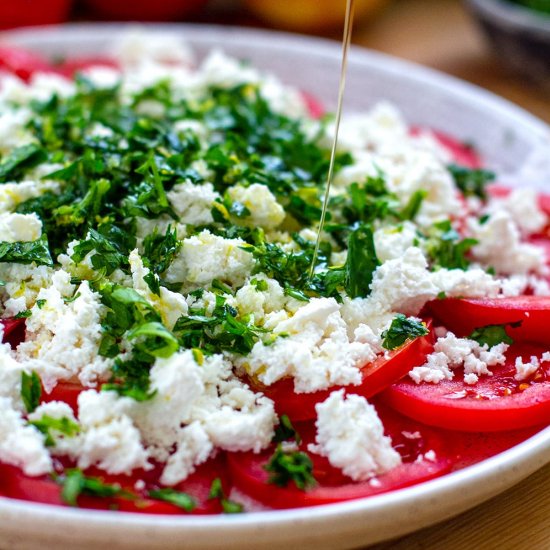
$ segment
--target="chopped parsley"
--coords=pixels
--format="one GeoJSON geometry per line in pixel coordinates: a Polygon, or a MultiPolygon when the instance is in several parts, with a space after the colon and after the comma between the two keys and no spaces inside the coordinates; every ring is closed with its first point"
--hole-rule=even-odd
{"type": "Polygon", "coordinates": [[[219,499],[223,512],[227,514],[231,514],[242,513],[244,509],[243,505],[235,501],[228,499],[225,494],[222,483],[220,478],[215,478],[212,482],[208,499],[219,499]]]}
{"type": "Polygon", "coordinates": [[[265,470],[270,473],[268,482],[276,485],[280,487],[286,487],[289,483],[293,483],[299,490],[306,490],[316,485],[316,481],[313,475],[313,464],[310,458],[306,453],[299,451],[286,452],[279,442],[274,453],[265,467],[265,470]]]}
{"type": "Polygon", "coordinates": [[[25,264],[31,264],[53,266],[53,261],[48,246],[48,240],[46,235],[42,235],[38,240],[25,242],[0,242],[0,262],[9,262],[25,264]]]}
{"type": "Polygon", "coordinates": [[[105,483],[99,478],[85,476],[81,470],[77,469],[71,469],[66,471],[63,475],[57,477],[56,481],[62,486],[61,497],[64,503],[74,507],[78,505],[78,498],[82,495],[104,498],[109,498],[118,497],[132,500],[136,497],[131,493],[125,490],[118,484],[111,484],[105,483]]]}
{"type": "Polygon", "coordinates": [[[486,186],[495,179],[495,174],[490,171],[482,169],[473,169],[455,164],[451,164],[447,167],[454,180],[456,185],[462,192],[466,196],[476,196],[482,199],[487,199],[486,186]]]}
{"type": "Polygon", "coordinates": [[[38,420],[29,421],[29,424],[37,428],[45,437],[45,445],[50,447],[55,446],[55,441],[54,434],[56,433],[68,437],[74,437],[79,433],[80,429],[78,424],[66,417],[56,418],[47,415],[45,415],[38,420]]]}
{"type": "Polygon", "coordinates": [[[42,393],[42,387],[39,375],[34,371],[29,374],[22,370],[21,375],[21,397],[27,413],[31,413],[39,406],[42,393]]]}
{"type": "Polygon", "coordinates": [[[371,291],[370,287],[373,277],[374,272],[380,263],[376,255],[374,243],[374,237],[372,227],[366,225],[362,225],[352,232],[349,238],[347,259],[345,266],[345,288],[349,296],[353,298],[360,297],[365,297],[369,295],[371,291]]]}
{"type": "Polygon", "coordinates": [[[160,489],[152,490],[148,491],[148,496],[154,499],[170,503],[188,512],[193,511],[196,507],[196,503],[195,499],[185,492],[178,491],[172,488],[164,488],[160,489]]]}
{"type": "Polygon", "coordinates": [[[477,328],[468,336],[469,339],[474,340],[481,345],[486,345],[490,348],[501,343],[512,345],[514,341],[507,333],[505,328],[509,326],[514,327],[520,326],[521,322],[516,323],[497,325],[489,325],[477,328]]]}
{"type": "Polygon", "coordinates": [[[406,342],[429,334],[429,330],[423,322],[417,319],[409,318],[402,314],[397,314],[392,321],[389,328],[382,333],[382,346],[388,350],[393,350],[399,348],[406,342]]]}
{"type": "Polygon", "coordinates": [[[425,244],[427,254],[431,262],[433,270],[442,268],[451,269],[459,269],[466,270],[470,264],[468,254],[472,247],[476,245],[478,240],[470,238],[461,239],[457,231],[452,226],[450,220],[446,220],[434,224],[428,233],[428,237],[425,244]]]}

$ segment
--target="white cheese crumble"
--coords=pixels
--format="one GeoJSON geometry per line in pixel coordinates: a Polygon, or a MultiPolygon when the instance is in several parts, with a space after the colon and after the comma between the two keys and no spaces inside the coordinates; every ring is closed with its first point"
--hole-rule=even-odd
{"type": "Polygon", "coordinates": [[[247,187],[236,185],[227,190],[228,196],[234,201],[241,203],[249,210],[250,214],[238,220],[240,224],[250,227],[261,227],[267,230],[274,229],[281,224],[285,217],[285,212],[282,206],[278,202],[267,186],[260,184],[253,184],[247,187]]]}
{"type": "Polygon", "coordinates": [[[11,400],[0,396],[0,461],[21,468],[26,475],[35,476],[46,474],[52,470],[52,461],[49,453],[44,444],[44,436],[34,427],[26,424],[20,412],[13,409],[11,405],[11,400]]]}
{"type": "Polygon", "coordinates": [[[38,240],[42,233],[42,223],[36,214],[0,213],[0,241],[12,243],[21,241],[25,242],[38,240]]]}
{"type": "Polygon", "coordinates": [[[180,282],[192,289],[201,286],[209,284],[214,278],[233,286],[241,286],[253,269],[255,261],[252,254],[242,249],[246,243],[239,239],[227,239],[214,235],[207,230],[204,230],[198,234],[183,240],[181,250],[166,272],[165,277],[168,282],[173,283],[180,282]]]}
{"type": "Polygon", "coordinates": [[[516,374],[515,375],[515,380],[522,381],[527,379],[540,369],[542,363],[550,362],[550,352],[544,352],[540,358],[536,356],[531,356],[528,362],[523,361],[522,357],[517,357],[515,363],[516,374]]]}
{"type": "Polygon", "coordinates": [[[464,381],[468,384],[476,384],[480,376],[492,376],[489,367],[505,364],[505,353],[509,346],[505,343],[501,343],[489,348],[487,344],[480,345],[477,341],[457,337],[450,331],[444,336],[440,337],[434,345],[434,352],[427,356],[425,365],[415,367],[408,373],[412,380],[418,384],[422,382],[431,383],[438,383],[444,380],[451,380],[454,376],[453,370],[461,366],[464,366],[464,381]]]}
{"type": "Polygon", "coordinates": [[[324,402],[316,404],[317,418],[316,425],[317,429],[316,444],[308,446],[310,451],[327,457],[331,465],[342,470],[344,474],[350,477],[355,481],[363,481],[385,473],[402,463],[400,455],[392,446],[391,439],[384,435],[384,427],[375,409],[365,398],[355,395],[344,396],[344,390],[334,391],[324,402]]]}
{"type": "Polygon", "coordinates": [[[175,185],[167,194],[169,201],[180,218],[180,223],[195,225],[206,225],[213,222],[211,211],[213,204],[220,196],[215,190],[211,183],[205,183],[201,185],[197,185],[187,180],[186,182],[175,185]]]}
{"type": "Polygon", "coordinates": [[[296,312],[293,317],[283,320],[274,327],[274,333],[286,335],[268,346],[261,342],[255,344],[250,354],[241,358],[236,358],[236,363],[241,366],[250,374],[257,376],[262,383],[269,385],[289,375],[294,378],[294,388],[297,393],[309,393],[337,385],[360,384],[362,380],[360,367],[376,359],[376,352],[369,343],[349,338],[346,325],[340,313],[340,305],[332,298],[315,298],[296,312]]]}

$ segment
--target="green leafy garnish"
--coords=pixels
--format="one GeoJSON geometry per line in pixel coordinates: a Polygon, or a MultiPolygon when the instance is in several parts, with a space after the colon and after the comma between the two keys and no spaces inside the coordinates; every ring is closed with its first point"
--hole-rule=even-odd
{"type": "Polygon", "coordinates": [[[29,421],[29,424],[37,428],[41,433],[45,435],[45,446],[55,446],[55,439],[53,434],[57,433],[69,437],[74,437],[79,433],[80,429],[78,424],[66,417],[58,418],[54,418],[48,415],[45,415],[38,420],[29,421]]]}
{"type": "Polygon", "coordinates": [[[276,485],[280,487],[285,487],[292,482],[298,489],[305,490],[314,486],[316,481],[313,475],[313,463],[306,453],[299,451],[285,452],[280,443],[264,468],[270,474],[268,482],[276,485]]]}
{"type": "Polygon", "coordinates": [[[109,484],[105,483],[99,478],[85,476],[81,470],[77,469],[69,469],[62,476],[58,476],[56,480],[62,487],[61,497],[63,501],[70,506],[78,506],[78,498],[82,495],[104,498],[120,497],[132,500],[136,498],[134,495],[123,489],[117,484],[109,484]]]}
{"type": "Polygon", "coordinates": [[[32,168],[47,160],[47,153],[39,144],[28,144],[15,149],[5,158],[0,161],[0,183],[4,183],[10,179],[14,179],[26,169],[32,168]]]}
{"type": "Polygon", "coordinates": [[[148,497],[170,503],[188,512],[193,511],[196,507],[196,500],[188,494],[171,488],[161,488],[163,489],[152,490],[148,492],[148,497]]]}
{"type": "Polygon", "coordinates": [[[474,329],[468,338],[477,342],[481,345],[486,345],[490,348],[501,343],[505,343],[510,345],[514,343],[514,341],[507,333],[505,328],[509,326],[514,327],[520,326],[521,322],[513,323],[498,325],[488,325],[474,329]]]}
{"type": "Polygon", "coordinates": [[[31,413],[39,406],[42,393],[42,387],[39,375],[34,371],[29,374],[22,370],[21,375],[21,397],[25,406],[27,413],[31,413]]]}
{"type": "Polygon", "coordinates": [[[450,220],[435,223],[430,230],[426,244],[426,250],[434,269],[444,268],[451,269],[467,269],[470,264],[467,255],[470,250],[478,241],[474,239],[470,238],[461,239],[457,231],[453,229],[450,220]]]}
{"type": "Polygon", "coordinates": [[[223,489],[222,483],[220,478],[215,478],[212,483],[208,499],[219,499],[222,509],[224,513],[229,514],[242,513],[244,509],[243,505],[235,501],[231,500],[227,498],[223,489]]]}
{"type": "Polygon", "coordinates": [[[466,196],[476,196],[482,199],[485,199],[487,195],[486,190],[486,185],[495,179],[495,174],[490,171],[482,169],[473,169],[453,164],[451,164],[447,167],[454,180],[456,185],[462,192],[466,196]]]}
{"type": "Polygon", "coordinates": [[[429,330],[423,322],[413,318],[409,318],[402,314],[397,314],[392,321],[389,328],[382,333],[382,346],[388,350],[393,350],[398,348],[408,341],[429,334],[429,330]]]}
{"type": "Polygon", "coordinates": [[[348,294],[352,298],[368,296],[371,291],[370,287],[373,277],[374,272],[380,263],[376,255],[374,243],[374,237],[372,227],[363,225],[351,233],[348,244],[348,253],[345,268],[345,287],[348,294]]]}
{"type": "Polygon", "coordinates": [[[295,429],[287,415],[284,414],[279,417],[279,423],[275,429],[275,433],[273,438],[273,442],[278,443],[285,441],[292,440],[299,444],[301,441],[301,437],[295,429]]]}
{"type": "Polygon", "coordinates": [[[34,262],[37,265],[42,265],[53,266],[53,261],[48,246],[48,240],[46,235],[42,235],[38,240],[34,241],[8,243],[10,242],[0,242],[0,262],[10,262],[24,264],[30,264],[34,262]]]}

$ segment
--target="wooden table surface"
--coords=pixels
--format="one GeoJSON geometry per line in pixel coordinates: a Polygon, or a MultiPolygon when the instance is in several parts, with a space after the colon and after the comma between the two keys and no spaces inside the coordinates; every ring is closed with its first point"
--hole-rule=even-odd
{"type": "MultiPolygon", "coordinates": [[[[509,72],[497,62],[478,28],[459,0],[394,0],[392,5],[372,21],[360,22],[355,26],[353,42],[426,65],[466,80],[496,93],[516,103],[550,123],[550,99],[549,94],[509,72]]],[[[550,464],[523,482],[501,495],[453,519],[394,541],[377,545],[371,550],[413,550],[417,549],[438,550],[550,550],[550,464]]],[[[227,20],[223,18],[218,20],[237,24],[258,25],[244,13],[235,13],[227,20]]],[[[338,33],[327,36],[338,38],[338,33]]]]}

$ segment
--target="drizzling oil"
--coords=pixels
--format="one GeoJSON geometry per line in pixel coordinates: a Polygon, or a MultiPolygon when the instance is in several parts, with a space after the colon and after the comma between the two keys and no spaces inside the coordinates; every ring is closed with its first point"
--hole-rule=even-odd
{"type": "Polygon", "coordinates": [[[317,260],[321,240],[321,236],[325,221],[330,194],[330,188],[333,180],[334,168],[343,103],[346,79],[348,53],[350,45],[353,25],[354,7],[354,0],[346,0],[346,10],[342,46],[342,57],[339,83],[338,100],[335,118],[335,126],[334,137],[332,145],[329,166],[321,215],[319,222],[316,242],[310,270],[310,277],[313,276],[317,260]]]}

